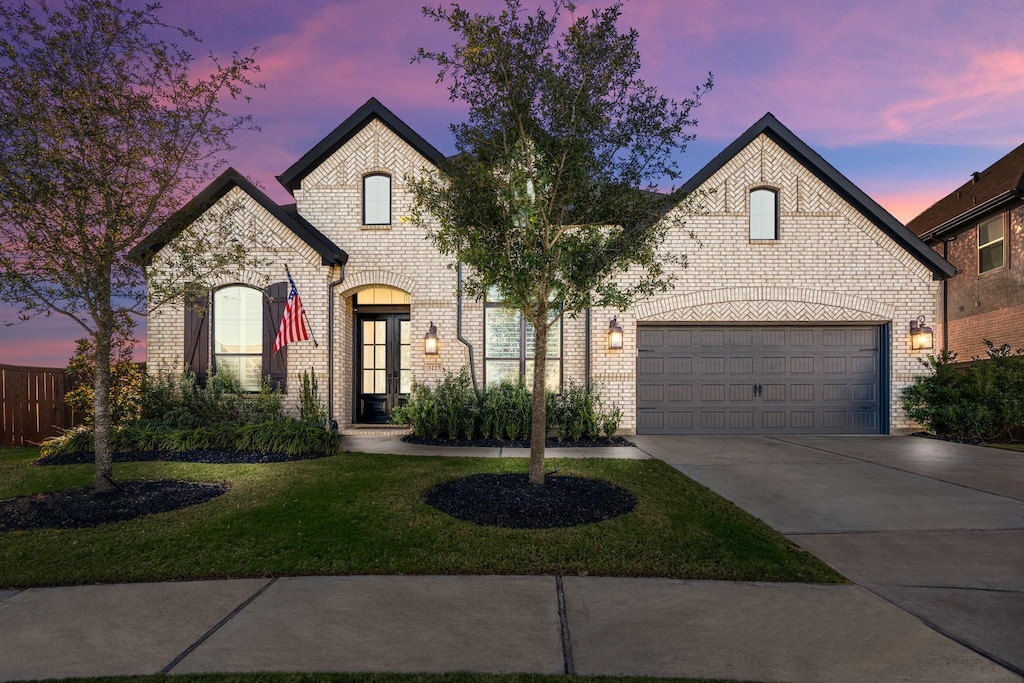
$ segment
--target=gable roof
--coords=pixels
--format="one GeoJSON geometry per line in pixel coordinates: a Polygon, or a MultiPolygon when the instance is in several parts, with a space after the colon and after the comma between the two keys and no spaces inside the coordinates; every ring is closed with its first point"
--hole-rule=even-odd
{"type": "Polygon", "coordinates": [[[1011,202],[1024,196],[1024,143],[981,172],[972,174],[972,179],[934,204],[912,220],[906,226],[915,233],[925,239],[939,236],[973,224],[974,220],[1011,202]]]}
{"type": "Polygon", "coordinates": [[[375,98],[370,98],[368,101],[277,178],[290,193],[299,188],[303,179],[341,147],[372,120],[378,118],[402,139],[435,165],[439,165],[446,157],[441,153],[382,104],[375,98]]]}
{"type": "Polygon", "coordinates": [[[318,230],[294,211],[294,207],[283,207],[276,204],[258,188],[233,168],[228,169],[129,252],[128,259],[143,265],[148,265],[159,251],[236,186],[245,192],[321,256],[323,265],[344,264],[348,259],[348,254],[336,246],[318,230]]]}
{"type": "Polygon", "coordinates": [[[935,277],[952,277],[956,272],[954,267],[930,248],[920,239],[782,124],[771,113],[767,113],[718,155],[680,188],[681,192],[687,194],[695,190],[757,138],[760,134],[765,134],[865,217],[924,265],[930,269],[935,277]]]}

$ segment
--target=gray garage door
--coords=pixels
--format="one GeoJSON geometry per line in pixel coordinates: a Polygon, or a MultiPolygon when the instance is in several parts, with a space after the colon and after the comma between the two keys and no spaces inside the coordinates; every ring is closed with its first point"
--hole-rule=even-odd
{"type": "Polygon", "coordinates": [[[638,327],[637,394],[637,434],[741,434],[880,433],[880,329],[876,326],[689,326],[655,325],[638,327]]]}

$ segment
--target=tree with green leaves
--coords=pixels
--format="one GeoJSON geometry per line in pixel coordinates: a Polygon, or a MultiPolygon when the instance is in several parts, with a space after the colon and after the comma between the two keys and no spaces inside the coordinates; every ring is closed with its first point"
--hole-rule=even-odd
{"type": "Polygon", "coordinates": [[[545,428],[545,374],[548,331],[563,315],[574,317],[592,305],[624,308],[640,297],[666,291],[672,281],[658,248],[669,226],[680,221],[682,196],[654,192],[654,183],[678,177],[675,157],[693,137],[691,113],[712,85],[711,76],[682,101],[664,97],[641,79],[636,30],[619,31],[622,3],[577,17],[572,2],[554,0],[552,9],[527,16],[518,0],[508,0],[498,16],[473,14],[459,6],[423,9],[424,16],[447,25],[460,37],[449,52],[418,51],[414,59],[437,64],[439,82],[447,80],[450,99],[468,104],[468,120],[451,126],[458,153],[438,170],[412,181],[416,203],[410,218],[424,227],[440,251],[471,267],[462,286],[467,294],[481,301],[493,287],[508,308],[520,311],[535,333],[531,441],[530,482],[543,484],[545,428]],[[564,20],[568,25],[559,35],[557,26],[564,20]]]}
{"type": "MultiPolygon", "coordinates": [[[[257,66],[252,54],[212,61],[207,78],[194,75],[202,63],[176,42],[199,43],[193,32],[162,23],[157,2],[134,10],[119,0],[64,0],[57,9],[44,2],[0,2],[0,297],[18,307],[20,318],[58,314],[74,320],[85,331],[94,360],[93,388],[97,493],[112,491],[110,385],[112,340],[130,331],[129,318],[147,312],[144,274],[141,267],[127,258],[129,251],[160,224],[223,164],[232,133],[253,126],[248,115],[234,115],[225,110],[225,99],[247,98],[257,66]]],[[[236,242],[217,255],[193,249],[194,272],[210,272],[243,256],[242,245],[236,242]]]]}

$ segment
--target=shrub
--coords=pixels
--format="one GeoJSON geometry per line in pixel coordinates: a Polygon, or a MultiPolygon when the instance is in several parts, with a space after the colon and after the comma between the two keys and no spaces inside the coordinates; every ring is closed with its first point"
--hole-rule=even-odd
{"type": "Polygon", "coordinates": [[[192,429],[221,424],[247,424],[281,420],[284,416],[282,394],[277,390],[271,388],[268,378],[264,378],[259,393],[251,394],[242,391],[238,380],[228,372],[221,372],[211,375],[206,387],[200,386],[196,380],[195,374],[186,369],[177,378],[162,372],[155,377],[146,378],[143,394],[142,420],[148,424],[175,429],[192,429]]]}
{"type": "MultiPolygon", "coordinates": [[[[418,382],[414,382],[408,402],[393,412],[391,422],[411,425],[415,436],[427,438],[471,439],[476,438],[514,440],[529,438],[532,414],[532,392],[523,381],[505,382],[484,390],[473,390],[468,368],[456,373],[449,372],[432,387],[418,382]]],[[[596,389],[588,389],[571,382],[561,394],[547,393],[548,430],[556,430],[560,439],[597,439],[602,432],[611,438],[617,430],[622,413],[617,407],[606,408],[596,389]]]]}
{"type": "MultiPolygon", "coordinates": [[[[133,340],[128,333],[116,333],[112,340],[111,355],[109,406],[113,425],[119,425],[138,419],[141,413],[145,372],[133,359],[133,340]]],[[[94,421],[94,395],[93,384],[95,373],[95,344],[90,338],[76,339],[76,350],[68,365],[74,388],[65,394],[64,399],[71,408],[83,414],[85,424],[92,425],[94,421]]]]}
{"type": "Polygon", "coordinates": [[[326,427],[328,419],[327,410],[319,397],[318,384],[315,372],[312,368],[308,371],[303,370],[301,379],[302,393],[300,399],[300,421],[305,424],[315,426],[326,427]]]}
{"type": "MultiPolygon", "coordinates": [[[[291,456],[338,452],[339,435],[319,427],[288,419],[246,424],[225,424],[193,429],[172,429],[148,423],[138,423],[115,428],[112,433],[112,450],[116,452],[208,450],[221,448],[284,454],[291,456]]],[[[41,450],[43,456],[68,454],[93,451],[93,428],[82,426],[43,443],[41,450]]]]}
{"type": "Polygon", "coordinates": [[[914,384],[902,390],[902,403],[904,410],[909,417],[937,435],[986,441],[1024,436],[1024,350],[1012,351],[1008,343],[997,347],[989,340],[985,340],[988,359],[974,358],[970,365],[957,365],[956,354],[945,351],[937,355],[930,355],[922,362],[932,373],[916,378],[914,384]]]}

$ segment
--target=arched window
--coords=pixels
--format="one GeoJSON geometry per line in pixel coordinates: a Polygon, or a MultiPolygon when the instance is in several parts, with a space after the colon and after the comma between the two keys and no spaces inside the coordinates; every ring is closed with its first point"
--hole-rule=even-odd
{"type": "Polygon", "coordinates": [[[379,174],[365,176],[363,180],[363,225],[387,225],[391,223],[391,180],[390,176],[379,174]]]}
{"type": "Polygon", "coordinates": [[[261,291],[247,286],[229,286],[215,291],[213,304],[214,368],[216,372],[229,372],[238,379],[243,391],[259,391],[263,372],[263,303],[261,291]]]}
{"type": "Polygon", "coordinates": [[[778,239],[778,204],[776,191],[764,187],[750,191],[750,221],[749,236],[751,240],[771,240],[778,239]]]}

